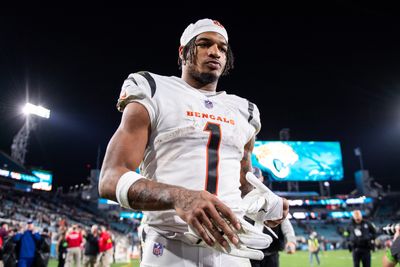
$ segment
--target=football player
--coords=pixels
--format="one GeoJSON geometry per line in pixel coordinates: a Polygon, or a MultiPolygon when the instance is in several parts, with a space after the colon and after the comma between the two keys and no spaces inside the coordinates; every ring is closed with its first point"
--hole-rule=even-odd
{"type": "Polygon", "coordinates": [[[163,76],[148,72],[131,73],[123,83],[117,107],[122,113],[121,123],[109,143],[102,167],[99,184],[100,196],[119,202],[122,207],[143,211],[146,219],[143,229],[145,238],[141,266],[246,266],[250,266],[249,258],[263,258],[262,252],[248,248],[265,248],[273,240],[268,236],[256,231],[242,219],[244,214],[272,226],[276,226],[284,220],[288,212],[288,201],[273,194],[251,174],[251,155],[255,138],[261,127],[259,111],[256,105],[241,97],[217,90],[218,81],[221,75],[226,75],[233,66],[233,57],[226,29],[217,20],[203,19],[187,26],[180,39],[179,62],[182,69],[181,77],[163,76]],[[140,174],[133,171],[140,165],[140,174]]]}

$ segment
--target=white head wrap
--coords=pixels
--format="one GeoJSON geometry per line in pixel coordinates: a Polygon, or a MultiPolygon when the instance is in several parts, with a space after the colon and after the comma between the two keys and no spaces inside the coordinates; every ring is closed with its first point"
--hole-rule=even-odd
{"type": "Polygon", "coordinates": [[[207,32],[216,32],[222,35],[226,40],[228,43],[228,35],[226,30],[222,25],[222,24],[215,20],[207,19],[200,19],[202,20],[198,20],[195,24],[191,23],[184,31],[180,39],[180,44],[181,46],[185,46],[192,38],[202,33],[207,32]]]}

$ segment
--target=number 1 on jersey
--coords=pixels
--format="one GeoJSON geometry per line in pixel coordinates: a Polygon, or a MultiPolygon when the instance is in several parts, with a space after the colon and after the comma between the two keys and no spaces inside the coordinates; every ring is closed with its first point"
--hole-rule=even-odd
{"type": "Polygon", "coordinates": [[[213,194],[217,195],[218,183],[218,177],[219,171],[218,173],[219,159],[219,152],[221,137],[221,129],[220,125],[212,122],[208,122],[205,126],[204,131],[208,131],[210,133],[206,149],[206,165],[207,163],[206,169],[205,190],[213,194]]]}

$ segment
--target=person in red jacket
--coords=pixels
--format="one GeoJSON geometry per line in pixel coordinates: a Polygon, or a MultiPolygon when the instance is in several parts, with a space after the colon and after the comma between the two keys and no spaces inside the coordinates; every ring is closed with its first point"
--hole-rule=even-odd
{"type": "Polygon", "coordinates": [[[2,253],[3,247],[3,239],[1,235],[0,238],[0,267],[1,267],[5,266],[3,264],[2,256],[3,258],[2,254],[4,253],[2,253]]]}
{"type": "Polygon", "coordinates": [[[112,262],[113,252],[113,244],[111,234],[106,230],[108,229],[104,226],[101,227],[101,232],[99,238],[99,254],[97,267],[110,267],[112,262]]]}
{"type": "Polygon", "coordinates": [[[4,244],[6,239],[8,235],[8,224],[3,222],[1,225],[0,230],[0,267],[4,267],[2,257],[3,243],[4,244]]]}
{"type": "Polygon", "coordinates": [[[72,267],[74,262],[76,267],[80,267],[81,265],[81,246],[83,239],[82,234],[79,230],[78,232],[78,227],[77,225],[73,225],[71,230],[67,232],[66,236],[66,240],[68,244],[67,251],[67,253],[65,267],[72,267]]]}

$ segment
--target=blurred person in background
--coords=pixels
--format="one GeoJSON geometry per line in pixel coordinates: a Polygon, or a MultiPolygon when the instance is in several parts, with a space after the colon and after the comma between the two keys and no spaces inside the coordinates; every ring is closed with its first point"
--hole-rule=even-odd
{"type": "Polygon", "coordinates": [[[320,247],[319,242],[317,236],[317,234],[314,230],[310,235],[308,241],[308,247],[310,258],[309,256],[310,266],[313,266],[313,259],[315,256],[318,265],[319,267],[320,263],[319,255],[320,247]]]}
{"type": "Polygon", "coordinates": [[[41,238],[40,234],[38,232],[34,232],[34,225],[32,219],[27,222],[26,230],[22,233],[18,233],[13,237],[13,241],[17,243],[18,263],[18,267],[31,267],[35,259],[37,246],[36,245],[37,242],[40,242],[41,238]]]}
{"type": "Polygon", "coordinates": [[[81,245],[83,241],[82,232],[78,231],[78,227],[77,225],[73,225],[71,230],[67,232],[66,236],[66,240],[68,244],[67,251],[65,266],[69,267],[73,266],[74,263],[76,267],[81,267],[81,245]]]}
{"type": "Polygon", "coordinates": [[[0,267],[3,267],[3,262],[2,258],[3,250],[3,238],[4,237],[0,236],[0,267]]]}
{"type": "Polygon", "coordinates": [[[7,236],[3,241],[3,261],[4,267],[16,267],[17,265],[17,259],[18,259],[17,255],[17,251],[16,244],[13,239],[14,235],[19,231],[15,228],[14,228],[9,231],[9,232],[7,236]]]}
{"type": "Polygon", "coordinates": [[[400,262],[400,227],[399,225],[395,228],[396,230],[391,247],[386,249],[386,252],[382,260],[382,266],[385,267],[393,267],[400,262]]]}
{"type": "MultiPolygon", "coordinates": [[[[269,235],[274,240],[268,248],[262,250],[265,256],[261,261],[255,260],[250,260],[252,267],[279,267],[279,251],[285,250],[289,254],[294,254],[296,250],[296,239],[294,230],[290,221],[287,217],[281,224],[271,229],[276,234],[272,234],[264,225],[250,221],[254,225],[258,228],[264,233],[269,235]]],[[[253,167],[253,173],[258,179],[264,183],[266,182],[263,175],[262,171],[257,167],[253,167]]]]}
{"type": "Polygon", "coordinates": [[[3,267],[3,262],[2,257],[3,251],[2,253],[3,245],[3,239],[0,235],[0,267],[3,267]]]}
{"type": "Polygon", "coordinates": [[[89,233],[83,232],[83,236],[85,240],[84,249],[84,258],[83,263],[84,267],[94,267],[96,263],[99,252],[99,236],[98,234],[99,230],[97,225],[92,225],[91,229],[89,233]]]}
{"type": "Polygon", "coordinates": [[[2,224],[1,222],[0,233],[0,237],[3,241],[3,243],[5,239],[8,235],[9,227],[8,228],[8,223],[3,222],[2,224]]]}
{"type": "Polygon", "coordinates": [[[8,235],[8,224],[6,223],[2,223],[0,229],[0,267],[3,267],[3,261],[2,257],[3,253],[3,246],[4,242],[8,235]]]}
{"type": "Polygon", "coordinates": [[[296,251],[296,239],[293,227],[289,219],[287,217],[281,224],[271,230],[275,233],[275,235],[270,232],[267,228],[263,227],[263,232],[271,236],[273,240],[272,244],[267,248],[262,250],[265,256],[264,256],[263,260],[259,261],[255,260],[250,260],[252,267],[279,267],[279,251],[284,251],[289,254],[294,254],[296,251]]]}
{"type": "Polygon", "coordinates": [[[105,226],[101,226],[101,231],[98,242],[99,246],[99,254],[97,263],[97,267],[107,267],[111,266],[112,261],[113,257],[113,244],[111,234],[110,234],[105,226]]]}
{"type": "Polygon", "coordinates": [[[80,245],[80,252],[81,250],[80,256],[80,260],[81,264],[83,262],[84,252],[84,241],[85,241],[83,237],[84,230],[81,225],[77,225],[77,229],[78,233],[80,233],[82,237],[82,241],[80,245]]]}
{"type": "Polygon", "coordinates": [[[58,256],[58,266],[56,267],[64,267],[66,259],[68,244],[68,243],[66,240],[66,232],[65,230],[61,230],[59,235],[56,247],[56,251],[58,256]]]}
{"type": "Polygon", "coordinates": [[[44,228],[41,234],[41,240],[36,242],[37,247],[36,250],[35,261],[34,259],[33,267],[47,267],[49,260],[50,256],[51,240],[51,234],[48,229],[49,228],[44,228]]]}
{"type": "Polygon", "coordinates": [[[353,216],[352,221],[348,227],[349,237],[349,251],[352,252],[353,262],[353,267],[360,267],[360,260],[362,263],[363,267],[371,267],[371,250],[375,249],[376,228],[372,223],[364,219],[362,214],[360,210],[353,210],[353,216]]]}

